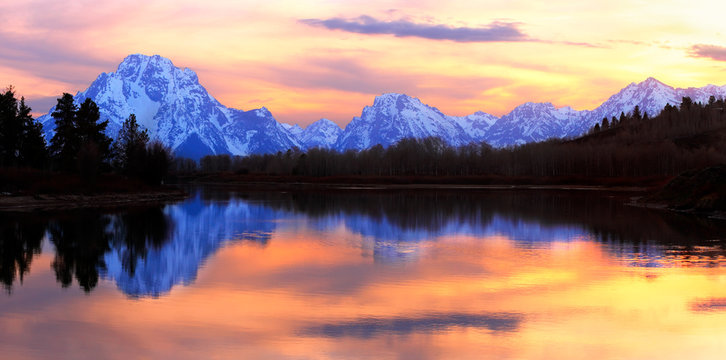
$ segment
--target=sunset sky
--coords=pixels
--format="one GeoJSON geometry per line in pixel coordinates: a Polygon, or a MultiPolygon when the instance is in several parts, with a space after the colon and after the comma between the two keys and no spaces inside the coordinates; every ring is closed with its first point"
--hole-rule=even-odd
{"type": "Polygon", "coordinates": [[[414,96],[450,115],[465,115],[480,110],[501,116],[526,100],[591,110],[627,84],[652,76],[670,85],[680,87],[726,84],[726,5],[721,1],[506,1],[381,1],[377,0],[279,1],[221,1],[161,0],[76,1],[22,0],[0,2],[0,86],[14,85],[18,95],[25,96],[37,114],[47,111],[61,93],[84,91],[101,72],[112,72],[129,53],[157,54],[171,59],[175,65],[196,71],[203,86],[224,105],[246,110],[266,106],[279,121],[306,125],[324,116],[344,126],[380,93],[399,92],[414,96]]]}

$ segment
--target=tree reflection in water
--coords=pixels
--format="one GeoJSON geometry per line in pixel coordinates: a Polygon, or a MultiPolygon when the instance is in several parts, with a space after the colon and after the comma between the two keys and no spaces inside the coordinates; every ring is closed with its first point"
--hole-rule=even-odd
{"type": "Polygon", "coordinates": [[[149,249],[159,249],[170,237],[172,229],[171,221],[161,208],[156,207],[154,208],[138,209],[113,217],[113,227],[112,225],[114,247],[119,247],[123,249],[121,255],[123,268],[130,276],[134,276],[139,259],[145,259],[149,249]]]}
{"type": "Polygon", "coordinates": [[[6,291],[10,294],[14,282],[17,278],[22,283],[24,275],[29,273],[33,257],[41,252],[41,246],[46,227],[46,220],[36,216],[23,215],[19,216],[0,216],[0,278],[6,291]]]}
{"type": "Polygon", "coordinates": [[[54,215],[28,215],[4,216],[0,218],[0,274],[5,289],[10,291],[15,281],[27,275],[34,255],[39,253],[44,233],[55,247],[56,254],[52,264],[58,282],[64,287],[70,286],[74,278],[84,291],[89,292],[97,285],[100,277],[112,279],[129,296],[160,296],[177,284],[194,282],[200,265],[226,242],[253,241],[263,245],[282,227],[305,223],[306,228],[329,231],[343,225],[347,231],[358,234],[373,244],[375,261],[392,262],[413,260],[421,243],[455,235],[465,235],[483,238],[494,235],[505,236],[523,247],[559,240],[593,240],[605,243],[616,258],[631,262],[636,266],[658,266],[664,257],[693,257],[699,259],[698,266],[718,266],[726,256],[726,229],[725,222],[625,206],[628,195],[581,191],[441,191],[388,191],[370,190],[362,191],[238,192],[225,189],[197,188],[198,194],[185,202],[165,207],[135,208],[116,214],[104,214],[93,211],[77,211],[54,215]],[[292,222],[278,221],[282,219],[297,219],[292,222]]]}
{"type": "Polygon", "coordinates": [[[94,211],[82,211],[72,213],[65,217],[49,223],[49,240],[55,245],[56,252],[52,267],[55,272],[57,281],[65,288],[71,285],[74,277],[85,292],[89,292],[98,284],[99,270],[105,270],[105,264],[102,255],[109,250],[109,243],[112,237],[108,227],[111,221],[110,216],[98,214],[94,211]]]}
{"type": "Polygon", "coordinates": [[[49,241],[55,246],[55,255],[51,265],[57,280],[63,288],[71,286],[74,279],[85,292],[89,292],[97,286],[100,276],[106,269],[104,255],[110,250],[112,245],[123,249],[123,270],[133,275],[138,260],[145,257],[149,248],[159,249],[168,239],[172,228],[170,218],[165,215],[160,207],[132,209],[123,214],[103,214],[93,210],[66,212],[49,221],[45,215],[28,214],[0,216],[0,278],[5,289],[10,292],[16,279],[22,280],[29,271],[33,256],[40,254],[43,236],[47,234],[49,241]]]}

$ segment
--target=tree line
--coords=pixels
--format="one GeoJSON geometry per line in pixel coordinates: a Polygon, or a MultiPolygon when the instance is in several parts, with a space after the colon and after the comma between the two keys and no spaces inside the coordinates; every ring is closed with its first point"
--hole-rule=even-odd
{"type": "Polygon", "coordinates": [[[604,119],[583,136],[571,139],[555,139],[504,148],[494,148],[485,143],[474,143],[459,147],[452,147],[439,138],[433,137],[420,139],[404,138],[388,148],[378,145],[365,150],[340,152],[323,148],[314,148],[304,151],[295,148],[284,152],[244,156],[216,155],[203,157],[200,162],[200,170],[207,173],[229,171],[242,174],[291,175],[319,177],[332,176],[477,176],[485,175],[553,177],[583,176],[588,177],[624,177],[671,176],[690,169],[726,163],[726,104],[724,100],[711,97],[706,104],[693,102],[691,98],[684,98],[679,106],[666,105],[659,115],[651,117],[637,106],[628,114],[622,113],[618,118],[604,119]]]}
{"type": "Polygon", "coordinates": [[[0,97],[0,168],[31,168],[77,174],[87,183],[94,183],[98,174],[111,172],[139,179],[149,184],[159,184],[166,175],[172,164],[173,159],[171,150],[158,141],[150,141],[147,131],[139,128],[135,115],[131,114],[124,122],[115,142],[105,134],[109,120],[100,121],[100,112],[98,106],[88,97],[79,106],[71,94],[65,93],[58,99],[54,110],[51,115],[55,123],[55,133],[48,144],[43,136],[42,125],[31,116],[31,108],[26,105],[24,98],[16,99],[14,88],[8,87],[0,97]]]}

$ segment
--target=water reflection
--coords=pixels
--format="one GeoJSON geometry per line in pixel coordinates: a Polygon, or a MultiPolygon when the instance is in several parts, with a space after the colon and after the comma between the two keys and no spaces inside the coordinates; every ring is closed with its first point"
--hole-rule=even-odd
{"type": "Polygon", "coordinates": [[[31,216],[24,216],[21,218],[16,218],[0,216],[0,278],[7,292],[11,292],[13,284],[17,278],[22,283],[24,275],[28,273],[34,256],[40,253],[42,239],[45,232],[46,225],[44,220],[31,216]]]}
{"type": "Polygon", "coordinates": [[[584,354],[597,358],[706,358],[722,354],[726,325],[726,267],[722,267],[725,223],[622,206],[627,197],[596,193],[475,191],[295,193],[238,192],[199,188],[189,200],[163,207],[130,209],[117,213],[84,212],[3,216],[0,220],[3,282],[11,294],[0,296],[0,345],[6,358],[58,357],[77,358],[165,358],[171,353],[179,359],[218,358],[582,358],[584,354]]]}
{"type": "Polygon", "coordinates": [[[431,241],[457,236],[482,238],[501,236],[513,240],[521,248],[538,248],[556,241],[595,241],[605,244],[614,257],[630,266],[643,267],[684,266],[721,266],[726,258],[724,243],[726,230],[722,222],[623,206],[627,198],[580,192],[480,191],[372,191],[327,193],[319,192],[239,192],[199,187],[188,201],[163,207],[131,209],[122,213],[100,214],[94,211],[81,211],[45,216],[5,216],[0,221],[2,234],[0,271],[5,288],[10,292],[16,278],[21,280],[29,271],[33,256],[39,253],[44,233],[55,248],[55,256],[51,266],[61,287],[69,287],[74,279],[86,293],[97,287],[100,278],[110,279],[128,296],[160,296],[169,292],[176,284],[192,284],[207,258],[227,243],[250,242],[264,247],[277,232],[315,231],[327,237],[340,229],[359,235],[362,254],[382,263],[401,263],[417,261],[431,241]]]}
{"type": "Polygon", "coordinates": [[[50,241],[55,245],[56,253],[52,266],[58,282],[64,287],[70,286],[74,278],[85,292],[90,292],[97,285],[100,271],[104,271],[106,267],[103,256],[110,248],[110,242],[113,238],[109,228],[111,220],[109,216],[103,216],[91,211],[85,211],[66,215],[67,217],[60,218],[50,223],[48,230],[50,241]]]}
{"type": "MultiPolygon", "coordinates": [[[[137,243],[137,241],[120,241],[103,257],[108,265],[107,276],[115,281],[118,287],[128,295],[133,296],[150,295],[156,297],[169,292],[176,284],[190,284],[195,280],[199,269],[210,255],[214,254],[220,247],[229,242],[248,241],[264,244],[275,229],[275,212],[263,206],[253,206],[243,201],[208,200],[199,193],[183,204],[166,206],[165,211],[152,217],[158,220],[154,226],[134,225],[141,247],[146,250],[142,253],[129,246],[137,243]],[[158,245],[149,247],[149,243],[158,245]]],[[[149,217],[141,214],[136,220],[121,217],[122,223],[135,223],[149,217]]]]}
{"type": "Polygon", "coordinates": [[[382,335],[405,335],[446,331],[455,328],[477,328],[489,330],[495,332],[510,332],[517,331],[522,320],[522,314],[500,313],[480,314],[448,313],[419,317],[398,317],[389,319],[371,318],[312,326],[304,329],[299,333],[303,336],[319,336],[335,338],[346,337],[370,338],[382,335]]]}

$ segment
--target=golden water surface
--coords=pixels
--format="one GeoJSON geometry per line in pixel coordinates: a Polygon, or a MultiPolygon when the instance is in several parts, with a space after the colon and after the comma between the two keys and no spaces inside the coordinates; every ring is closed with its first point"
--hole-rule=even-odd
{"type": "MultiPolygon", "coordinates": [[[[554,206],[562,196],[485,195],[481,198],[446,194],[416,201],[418,210],[392,211],[407,195],[379,194],[374,210],[339,204],[335,194],[298,203],[285,197],[197,199],[163,208],[166,239],[138,256],[133,275],[119,258],[131,245],[113,240],[101,256],[98,283],[84,292],[77,271],[70,285],[61,287],[57,271],[61,246],[49,229],[21,282],[17,275],[0,299],[0,347],[3,358],[155,358],[339,359],[343,358],[552,359],[586,358],[689,359],[723,358],[726,348],[726,269],[719,235],[724,223],[706,222],[707,231],[683,229],[684,219],[668,220],[650,212],[634,220],[618,221],[629,229],[618,231],[603,225],[602,212],[632,217],[644,210],[620,208],[618,200],[603,200],[607,210],[595,210],[596,221],[570,216],[582,212],[576,199],[554,206]],[[516,210],[521,207],[568,213],[569,218],[516,210]],[[488,214],[490,196],[505,197],[488,214]],[[309,210],[311,201],[324,201],[321,211],[309,210]],[[480,205],[454,206],[465,198],[480,205]],[[449,209],[443,215],[433,210],[438,203],[449,209]]],[[[107,215],[106,229],[114,228],[117,215],[107,215]]]]}

